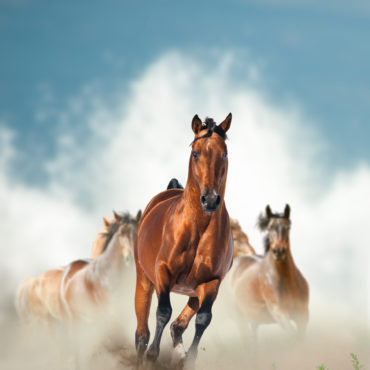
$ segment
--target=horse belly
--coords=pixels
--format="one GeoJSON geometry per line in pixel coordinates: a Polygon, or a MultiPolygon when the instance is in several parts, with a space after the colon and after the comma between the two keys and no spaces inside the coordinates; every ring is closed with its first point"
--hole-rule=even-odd
{"type": "Polygon", "coordinates": [[[180,294],[185,295],[190,297],[194,297],[196,296],[196,292],[195,289],[190,286],[183,285],[179,284],[175,284],[171,291],[180,294]]]}

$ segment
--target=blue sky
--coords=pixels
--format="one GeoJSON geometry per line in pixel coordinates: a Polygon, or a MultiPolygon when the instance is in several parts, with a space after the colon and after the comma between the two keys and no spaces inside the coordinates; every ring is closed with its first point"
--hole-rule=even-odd
{"type": "MultiPolygon", "coordinates": [[[[55,155],[55,140],[62,125],[56,115],[66,110],[69,100],[81,94],[84,87],[93,85],[107,101],[114,98],[115,91],[124,89],[154,60],[170,49],[183,50],[185,54],[205,59],[214,50],[219,52],[238,51],[240,67],[235,73],[236,77],[243,78],[243,70],[252,62],[259,67],[261,77],[258,85],[277,105],[292,102],[298,105],[312,118],[310,124],[318,128],[330,146],[323,159],[331,167],[350,167],[359,161],[370,161],[368,140],[370,128],[368,121],[370,106],[370,44],[368,40],[370,29],[370,10],[368,5],[359,1],[347,5],[343,2],[321,4],[315,1],[296,2],[292,1],[205,1],[175,2],[166,1],[144,2],[122,1],[56,2],[19,0],[0,2],[0,42],[1,46],[0,79],[0,118],[4,124],[10,126],[17,134],[15,141],[17,149],[25,153],[25,161],[14,162],[19,174],[26,182],[45,182],[45,174],[40,162],[46,156],[55,155]],[[39,111],[47,108],[48,113],[40,116],[39,111]]],[[[75,134],[86,135],[85,121],[76,119],[69,122],[71,128],[78,126],[75,134]]]]}
{"type": "Polygon", "coordinates": [[[269,202],[275,211],[281,211],[287,202],[292,206],[292,240],[294,257],[311,284],[312,299],[323,306],[336,301],[339,313],[341,305],[358,306],[370,316],[370,307],[366,305],[368,293],[368,219],[370,179],[369,117],[370,103],[370,42],[370,6],[360,0],[349,5],[343,1],[323,5],[318,1],[231,1],[145,2],[123,1],[56,2],[24,1],[0,1],[0,215],[2,230],[0,247],[13,246],[0,272],[10,280],[9,297],[21,278],[90,254],[91,242],[102,224],[102,216],[110,216],[111,210],[137,212],[175,176],[185,185],[191,137],[190,122],[196,112],[202,119],[208,114],[220,122],[230,111],[234,114],[228,144],[230,163],[226,197],[230,214],[239,220],[257,250],[261,251],[261,235],[255,227],[256,218],[269,202]],[[27,220],[19,233],[19,220],[27,220]]]}

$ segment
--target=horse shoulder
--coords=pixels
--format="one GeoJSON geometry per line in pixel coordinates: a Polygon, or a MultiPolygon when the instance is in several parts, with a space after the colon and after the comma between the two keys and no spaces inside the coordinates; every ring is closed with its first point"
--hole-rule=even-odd
{"type": "Polygon", "coordinates": [[[183,193],[184,189],[170,189],[162,192],[153,197],[148,204],[145,209],[142,216],[140,223],[138,233],[140,229],[140,226],[144,221],[148,215],[152,210],[154,208],[161,203],[174,197],[178,197],[180,198],[183,193]]]}
{"type": "Polygon", "coordinates": [[[299,297],[300,295],[301,300],[306,301],[308,302],[309,294],[309,285],[306,279],[298,268],[296,268],[296,275],[295,280],[296,278],[296,284],[298,292],[299,297]]]}

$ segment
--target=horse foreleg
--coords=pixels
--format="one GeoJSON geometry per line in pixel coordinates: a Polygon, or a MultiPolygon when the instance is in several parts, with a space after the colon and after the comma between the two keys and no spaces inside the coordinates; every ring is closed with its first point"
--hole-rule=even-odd
{"type": "Polygon", "coordinates": [[[173,368],[179,363],[186,357],[186,353],[183,345],[182,336],[183,333],[186,329],[192,317],[195,315],[199,308],[199,301],[197,297],[190,297],[187,304],[181,313],[171,325],[171,334],[173,343],[174,351],[172,357],[171,364],[173,368]]]}
{"type": "Polygon", "coordinates": [[[138,359],[138,366],[142,363],[143,356],[146,349],[149,341],[150,333],[148,326],[148,319],[149,315],[152,296],[154,289],[153,285],[149,279],[146,276],[143,270],[137,261],[137,276],[135,296],[135,309],[137,320],[137,329],[135,335],[135,343],[138,359]]]}
{"type": "Polygon", "coordinates": [[[303,308],[302,308],[299,313],[296,314],[294,319],[296,323],[297,329],[297,334],[299,338],[300,339],[304,339],[308,323],[309,317],[308,307],[307,306],[303,308]]]}
{"type": "Polygon", "coordinates": [[[212,316],[212,307],[215,300],[217,296],[218,290],[220,284],[220,280],[216,279],[209,282],[199,285],[196,290],[198,296],[200,307],[198,311],[196,316],[195,327],[195,335],[192,343],[190,347],[188,352],[188,356],[191,361],[194,361],[197,356],[199,342],[205,330],[211,322],[212,316]]]}
{"type": "Polygon", "coordinates": [[[165,327],[169,321],[172,313],[172,309],[170,299],[169,273],[166,266],[163,265],[158,268],[157,272],[158,280],[157,278],[156,290],[158,298],[158,304],[156,314],[156,329],[154,339],[147,352],[147,359],[153,362],[156,361],[159,355],[160,347],[160,343],[163,331],[165,327]]]}
{"type": "Polygon", "coordinates": [[[292,334],[296,333],[296,329],[292,322],[291,323],[290,317],[288,313],[283,311],[279,306],[275,305],[267,305],[269,311],[271,315],[278,324],[287,332],[291,334],[292,334]]]}

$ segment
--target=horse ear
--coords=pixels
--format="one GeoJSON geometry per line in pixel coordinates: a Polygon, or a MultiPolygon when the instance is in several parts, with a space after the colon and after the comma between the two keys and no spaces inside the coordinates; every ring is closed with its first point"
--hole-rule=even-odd
{"type": "Polygon", "coordinates": [[[113,210],[114,217],[116,221],[120,221],[121,220],[121,216],[119,215],[114,211],[113,210]]]}
{"type": "Polygon", "coordinates": [[[286,204],[284,212],[284,218],[285,218],[289,219],[290,215],[290,208],[289,204],[286,204]]]}
{"type": "Polygon", "coordinates": [[[136,222],[139,222],[141,219],[142,215],[142,211],[140,210],[139,210],[136,216],[136,222]]]}
{"type": "Polygon", "coordinates": [[[104,217],[103,216],[103,221],[105,226],[108,227],[110,226],[110,224],[108,220],[104,217]]]}
{"type": "Polygon", "coordinates": [[[202,126],[202,122],[198,116],[199,115],[195,115],[193,118],[192,123],[192,129],[195,134],[198,134],[201,130],[202,126]]]}
{"type": "Polygon", "coordinates": [[[232,114],[230,112],[229,114],[222,123],[220,123],[219,127],[226,133],[230,127],[232,118],[232,114]]]}
{"type": "Polygon", "coordinates": [[[266,215],[269,220],[272,216],[272,213],[271,209],[269,205],[267,205],[266,208],[266,215]]]}

